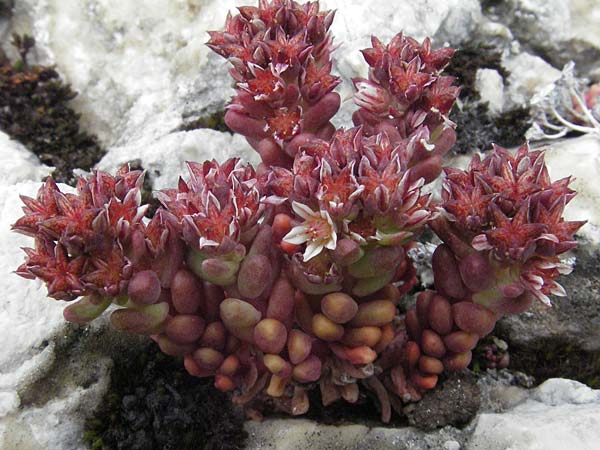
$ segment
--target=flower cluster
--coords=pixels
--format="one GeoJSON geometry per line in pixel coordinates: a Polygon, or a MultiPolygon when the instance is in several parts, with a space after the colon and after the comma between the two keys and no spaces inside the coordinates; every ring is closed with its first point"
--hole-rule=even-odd
{"type": "MultiPolygon", "coordinates": [[[[467,171],[448,169],[443,194],[444,214],[433,223],[433,228],[446,244],[444,248],[453,254],[459,263],[454,263],[467,282],[464,288],[458,282],[450,295],[461,298],[472,294],[474,302],[485,305],[500,314],[511,312],[515,302],[533,297],[549,305],[548,294],[565,296],[564,289],[554,280],[559,274],[568,273],[570,269],[561,263],[560,255],[577,246],[573,235],[585,222],[565,221],[562,217],[565,207],[575,194],[569,187],[570,177],[552,182],[549,177],[541,151],[531,151],[524,144],[514,155],[499,146],[483,160],[475,157],[467,171]]],[[[452,275],[448,274],[443,278],[450,279],[452,275]]]]}
{"type": "Polygon", "coordinates": [[[299,145],[309,136],[317,136],[328,139],[335,129],[329,121],[340,108],[340,95],[332,91],[340,82],[340,78],[331,74],[332,64],[331,60],[332,40],[328,30],[334,18],[334,11],[319,11],[318,2],[309,2],[303,5],[287,0],[259,1],[259,7],[240,7],[237,16],[228,16],[224,32],[210,32],[209,47],[229,61],[233,66],[230,72],[237,85],[237,94],[229,105],[225,120],[230,129],[245,136],[250,144],[257,150],[267,165],[289,166],[299,145]]]}
{"type": "Polygon", "coordinates": [[[144,225],[140,222],[148,206],[140,206],[141,199],[140,187],[143,180],[143,173],[123,167],[115,177],[97,170],[89,180],[82,179],[78,182],[76,194],[62,192],[50,177],[39,191],[36,199],[22,196],[24,215],[12,226],[16,231],[35,237],[35,248],[24,249],[27,255],[26,261],[17,271],[20,275],[30,278],[36,277],[48,283],[48,295],[56,299],[70,301],[79,296],[93,294],[108,296],[119,296],[123,293],[133,269],[129,260],[125,257],[133,230],[144,225]]]}
{"type": "MultiPolygon", "coordinates": [[[[370,69],[369,80],[357,80],[355,128],[337,130],[328,122],[339,106],[339,96],[332,91],[340,81],[331,74],[331,39],[328,32],[334,13],[320,12],[316,2],[300,5],[290,0],[260,0],[258,8],[242,7],[238,15],[228,17],[225,32],[212,32],[209,46],[230,61],[238,89],[225,118],[232,129],[245,135],[264,160],[258,171],[236,159],[188,164],[189,180],[180,179],[177,188],[156,193],[162,205],[151,219],[143,219],[146,207],[140,205],[141,173],[124,168],[114,177],[99,171],[78,183],[77,194],[63,193],[51,179],[41,187],[37,199],[23,198],[25,215],[13,226],[15,230],[35,237],[35,249],[25,249],[27,257],[18,274],[46,282],[50,296],[65,300],[81,299],[64,309],[67,320],[86,324],[114,303],[111,322],[119,330],[150,335],[165,354],[183,357],[187,371],[197,377],[214,377],[214,383],[255,416],[266,407],[301,415],[309,409],[308,390],[319,389],[324,406],[341,399],[353,404],[362,400],[361,389],[371,390],[380,401],[382,421],[435,386],[444,372],[467,368],[478,340],[489,334],[501,315],[525,311],[535,297],[547,303],[549,294],[565,294],[554,278],[568,269],[559,261],[562,254],[575,246],[573,235],[583,223],[563,221],[562,212],[574,194],[567,179],[551,182],[541,152],[522,147],[514,154],[498,147],[483,160],[475,156],[468,170],[447,169],[441,204],[436,204],[421,188],[441,175],[442,157],[455,141],[453,126],[446,117],[458,93],[452,78],[440,75],[452,54],[452,49],[432,50],[428,39],[422,45],[400,33],[386,46],[373,37],[373,47],[363,52],[370,69]],[[401,314],[397,304],[417,283],[416,272],[408,254],[413,253],[418,235],[427,225],[444,241],[431,256],[436,289],[418,293],[416,306],[401,314]]],[[[499,367],[508,364],[508,355],[491,346],[486,357],[499,367]]]]}

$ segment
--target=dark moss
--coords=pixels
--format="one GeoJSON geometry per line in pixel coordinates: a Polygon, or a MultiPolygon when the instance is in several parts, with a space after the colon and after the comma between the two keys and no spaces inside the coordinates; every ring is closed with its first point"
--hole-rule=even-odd
{"type": "Polygon", "coordinates": [[[56,168],[52,176],[58,181],[70,183],[74,183],[73,169],[78,168],[89,171],[100,159],[104,153],[95,137],[87,134],[79,129],[79,115],[69,106],[69,102],[77,95],[68,84],[63,83],[54,67],[46,67],[28,64],[27,54],[34,45],[34,40],[30,37],[13,35],[13,43],[22,59],[11,63],[4,53],[0,53],[0,128],[14,139],[22,143],[39,157],[41,162],[56,168]]]}
{"type": "Polygon", "coordinates": [[[14,5],[12,0],[0,0],[0,19],[3,18],[7,18],[11,16],[12,14],[12,9],[14,5]]]}
{"type": "Polygon", "coordinates": [[[126,356],[115,362],[109,389],[100,411],[86,423],[85,439],[91,449],[96,450],[235,450],[243,448],[247,433],[243,429],[243,413],[232,404],[226,395],[213,388],[211,379],[200,379],[187,375],[180,360],[161,353],[155,344],[150,344],[146,350],[136,354],[133,358],[126,356]]]}
{"type": "Polygon", "coordinates": [[[456,123],[457,142],[453,148],[454,153],[467,154],[476,151],[490,150],[492,143],[507,147],[519,146],[525,139],[525,133],[532,124],[529,109],[524,107],[516,108],[497,115],[491,115],[487,103],[480,102],[480,93],[475,89],[476,74],[479,69],[492,69],[498,71],[506,84],[510,73],[501,63],[502,56],[500,51],[494,47],[480,42],[470,42],[459,46],[449,66],[445,69],[445,73],[457,77],[458,84],[462,86],[459,98],[461,107],[455,106],[450,115],[450,119],[456,123]]]}
{"type": "Polygon", "coordinates": [[[503,67],[501,62],[502,56],[501,52],[493,46],[479,42],[469,42],[458,46],[454,55],[450,63],[444,70],[445,74],[457,77],[458,83],[461,87],[460,99],[464,101],[468,100],[473,101],[479,100],[480,96],[475,87],[476,76],[478,69],[492,69],[499,72],[503,79],[507,79],[511,73],[503,67]]]}
{"type": "Polygon", "coordinates": [[[209,115],[205,116],[189,121],[185,122],[179,129],[179,131],[190,131],[195,129],[199,129],[206,128],[215,130],[223,132],[228,132],[233,134],[226,124],[224,120],[226,110],[219,110],[209,115]]]}
{"type": "Polygon", "coordinates": [[[578,347],[571,342],[554,338],[548,338],[538,341],[538,350],[532,352],[530,348],[512,344],[510,348],[511,361],[510,369],[521,371],[535,377],[536,384],[540,384],[550,378],[567,378],[579,381],[595,389],[600,389],[600,352],[587,352],[578,347]]]}
{"type": "Polygon", "coordinates": [[[451,113],[450,118],[456,125],[457,141],[452,151],[461,154],[467,154],[477,150],[482,151],[490,150],[492,142],[504,147],[511,147],[521,145],[525,140],[525,134],[532,123],[529,109],[524,107],[518,108],[502,113],[497,116],[490,116],[487,103],[465,102],[461,110],[456,106],[451,113]]]}

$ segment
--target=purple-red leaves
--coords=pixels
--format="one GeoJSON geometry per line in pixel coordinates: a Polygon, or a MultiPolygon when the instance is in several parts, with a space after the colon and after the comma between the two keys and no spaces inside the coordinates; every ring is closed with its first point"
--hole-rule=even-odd
{"type": "Polygon", "coordinates": [[[123,250],[130,238],[133,229],[144,229],[141,219],[147,207],[140,205],[139,189],[143,180],[143,174],[139,171],[130,171],[126,165],[114,177],[98,170],[87,179],[82,178],[78,181],[76,194],[62,192],[50,177],[40,189],[36,199],[23,197],[25,215],[12,226],[15,231],[36,236],[35,249],[26,249],[26,262],[16,272],[25,277],[36,276],[47,284],[49,297],[71,301],[80,295],[95,294],[114,296],[122,294],[132,273],[132,267],[123,250]]]}

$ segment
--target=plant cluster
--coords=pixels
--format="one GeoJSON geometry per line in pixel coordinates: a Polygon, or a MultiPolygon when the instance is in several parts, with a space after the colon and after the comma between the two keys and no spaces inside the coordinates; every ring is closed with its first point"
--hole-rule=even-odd
{"type": "Polygon", "coordinates": [[[442,174],[442,158],[456,141],[453,123],[446,118],[459,92],[453,78],[441,74],[454,52],[449,48],[433,50],[428,38],[422,43],[398,33],[387,46],[375,38],[363,54],[369,68],[368,79],[356,79],[354,128],[337,130],[330,122],[341,102],[334,90],[341,80],[331,73],[332,40],[329,31],[334,12],[320,11],[317,1],[301,5],[289,0],[259,0],[259,7],[240,7],[238,15],[228,17],[224,31],[212,33],[208,46],[229,60],[237,91],[224,118],[231,130],[243,134],[264,160],[257,169],[236,159],[188,163],[189,176],[175,187],[156,194],[162,205],[149,221],[139,195],[144,173],[124,167],[115,176],[99,171],[79,180],[76,193],[63,193],[50,178],[41,188],[36,199],[23,197],[25,215],[16,222],[13,229],[36,238],[18,274],[46,282],[49,296],[71,302],[65,309],[65,319],[85,325],[113,305],[110,322],[119,330],[150,335],[167,355],[182,356],[188,373],[198,377],[214,377],[214,385],[255,414],[272,407],[296,415],[308,412],[310,390],[318,387],[324,406],[341,399],[356,404],[364,387],[377,395],[384,423],[407,402],[418,401],[445,372],[467,368],[478,340],[490,333],[499,317],[524,311],[537,299],[548,305],[548,294],[565,295],[555,278],[568,270],[559,256],[575,246],[573,235],[583,223],[563,221],[563,208],[574,196],[567,179],[551,182],[541,153],[522,146],[514,155],[498,146],[482,160],[476,156],[467,170],[447,169],[442,198],[438,203],[422,189],[442,174]],[[419,234],[428,225],[443,241],[432,255],[435,289],[418,293],[416,306],[401,315],[397,304],[416,284],[415,270],[408,254],[419,234]]]}
{"type": "Polygon", "coordinates": [[[53,177],[58,181],[71,183],[73,179],[72,169],[77,168],[89,171],[104,154],[95,138],[81,131],[79,127],[79,115],[69,106],[69,102],[77,95],[68,84],[64,84],[55,68],[28,64],[27,57],[35,43],[32,37],[14,35],[12,43],[20,55],[20,60],[12,63],[0,48],[0,129],[24,145],[37,155],[41,162],[54,167],[53,177]]]}

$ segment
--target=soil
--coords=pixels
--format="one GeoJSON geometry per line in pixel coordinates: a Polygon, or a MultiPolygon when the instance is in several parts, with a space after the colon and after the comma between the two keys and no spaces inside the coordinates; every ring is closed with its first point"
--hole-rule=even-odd
{"type": "Polygon", "coordinates": [[[145,351],[139,352],[132,358],[126,355],[116,361],[111,376],[111,386],[100,410],[86,424],[85,440],[92,450],[237,450],[243,448],[247,435],[243,428],[244,413],[229,401],[227,395],[216,390],[212,385],[212,379],[201,379],[193,377],[186,373],[180,360],[161,353],[156,344],[151,343],[145,351]]]}

